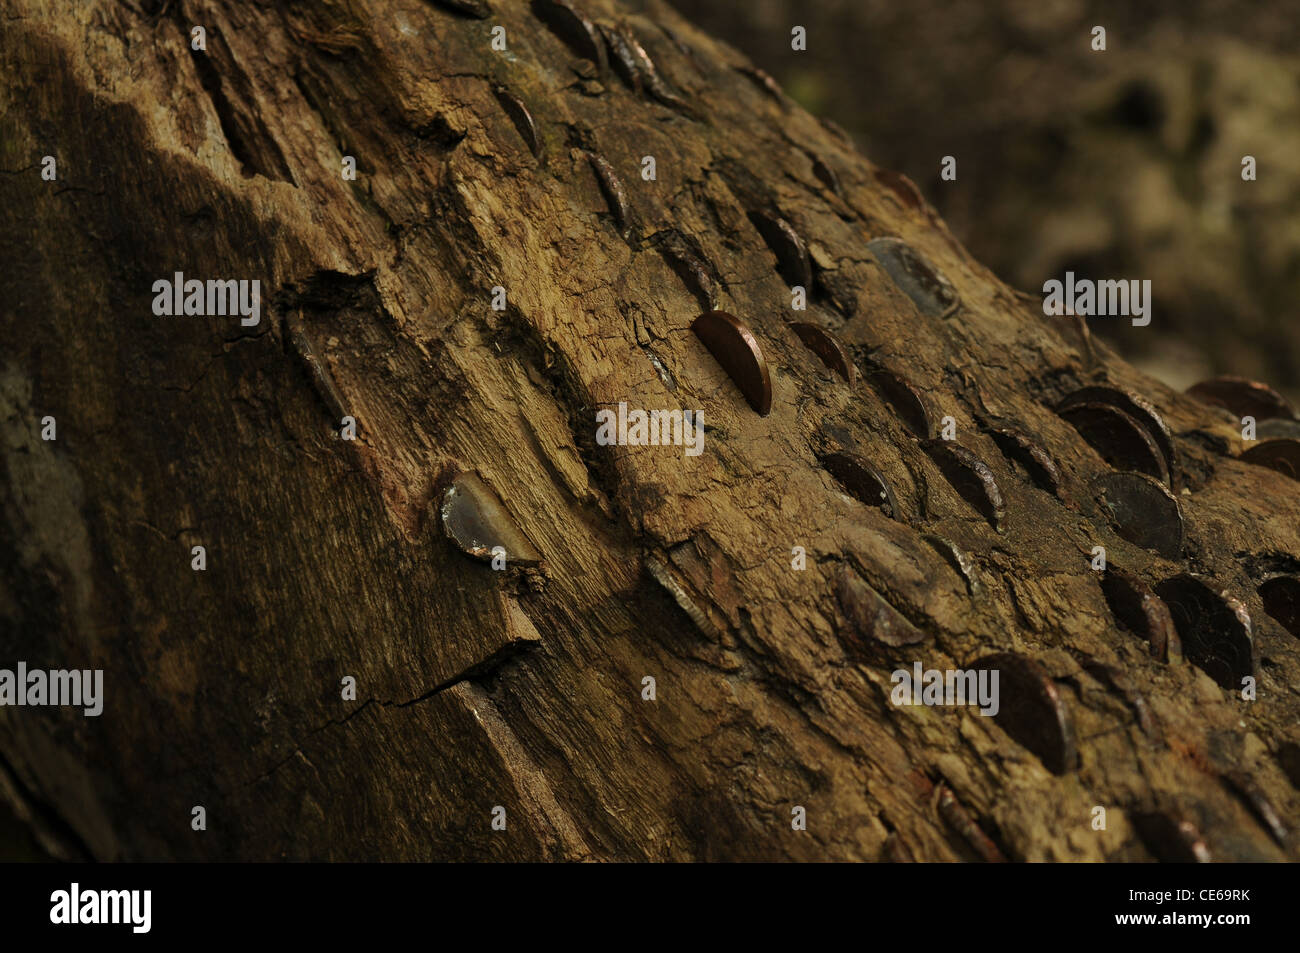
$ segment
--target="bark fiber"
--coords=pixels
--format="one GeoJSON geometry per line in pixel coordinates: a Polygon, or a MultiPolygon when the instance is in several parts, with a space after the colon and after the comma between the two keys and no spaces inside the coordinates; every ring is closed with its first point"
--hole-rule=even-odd
{"type": "Polygon", "coordinates": [[[1287,824],[1300,806],[1300,641],[1264,611],[1256,586],[1300,567],[1297,482],[1239,459],[1238,423],[1143,376],[974,261],[918,195],[660,1],[582,0],[596,28],[638,42],[655,67],[632,66],[545,20],[546,4],[492,0],[486,19],[422,0],[283,3],[0,0],[0,448],[0,665],[105,669],[105,712],[0,707],[0,790],[56,856],[116,859],[1016,860],[1297,859],[1287,824]],[[1053,407],[1078,387],[1101,383],[1142,394],[1173,431],[1186,546],[1172,561],[1124,541],[1101,515],[1091,483],[1112,468],[1053,407]],[[1161,661],[1115,619],[1090,558],[1098,544],[1117,566],[1152,585],[1192,571],[1241,600],[1253,621],[1255,702],[1217,684],[1198,664],[1161,661]],[[475,470],[542,556],[539,567],[498,572],[461,554],[444,535],[438,508],[450,478],[475,470]],[[1001,652],[1033,661],[1044,681],[1003,691],[1006,719],[968,709],[891,705],[892,670],[966,668],[1001,652]],[[759,417],[690,328],[709,306],[735,314],[755,332],[771,371],[772,413],[759,417]],[[152,283],[174,274],[261,280],[262,323],[245,329],[236,317],[155,316],[152,283]],[[702,456],[675,447],[595,445],[595,412],[623,401],[631,407],[701,409],[707,430],[702,456]],[[947,276],[962,302],[947,318],[923,314],[866,245],[897,235],[947,276]],[[1006,509],[998,530],[935,444],[943,417],[996,481],[1006,509]],[[871,462],[897,496],[896,518],[854,496],[823,464],[836,452],[871,462]],[[1047,449],[1062,473],[1056,493],[990,435],[993,422],[1013,423],[1047,449]],[[849,387],[790,329],[807,320],[839,335],[861,374],[849,387]],[[808,263],[764,239],[763,216],[784,218],[807,249],[808,263]],[[883,372],[908,380],[925,406],[921,434],[889,388],[883,372]],[[1063,727],[1035,725],[1044,684],[1056,693],[1063,727]],[[808,311],[791,311],[790,273],[811,275],[808,311]],[[335,401],[359,422],[356,441],[338,439],[335,401]],[[41,180],[42,156],[57,156],[58,180],[41,180]],[[207,571],[190,569],[193,545],[207,547],[207,571]],[[192,26],[206,28],[207,52],[191,50],[192,26]],[[309,373],[303,339],[332,385],[309,373]],[[207,830],[191,830],[192,806],[206,807],[207,830]],[[57,440],[40,439],[43,416],[57,418],[57,440]],[[791,830],[792,807],[807,809],[807,831],[791,830]],[[506,311],[490,309],[492,287],[507,289],[506,311]],[[344,676],[357,679],[357,701],[340,699],[344,676]],[[357,158],[355,182],[340,175],[343,155],[357,158]],[[504,26],[508,50],[492,50],[492,27],[504,26]],[[493,807],[506,807],[507,830],[491,829],[493,807]]]}

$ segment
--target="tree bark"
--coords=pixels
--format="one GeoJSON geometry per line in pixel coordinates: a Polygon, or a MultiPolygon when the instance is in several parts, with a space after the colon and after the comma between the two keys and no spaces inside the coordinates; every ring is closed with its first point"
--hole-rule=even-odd
{"type": "Polygon", "coordinates": [[[345,0],[319,4],[0,0],[0,189],[4,242],[0,423],[4,452],[0,665],[105,670],[103,715],[68,708],[0,707],[0,789],[55,856],[106,859],[873,859],[959,860],[1297,859],[1285,822],[1297,811],[1300,646],[1255,590],[1300,568],[1295,480],[1247,460],[1237,418],[1137,374],[1068,318],[1052,318],[970,258],[907,181],[877,168],[728,49],[655,0],[582,0],[592,33],[560,3],[345,0]],[[465,554],[443,526],[448,488],[471,493],[471,473],[501,502],[486,535],[520,533],[541,558],[498,568],[465,554]],[[770,375],[771,411],[760,416],[730,374],[691,327],[712,308],[734,314],[756,337],[770,375]],[[153,284],[185,277],[261,281],[261,322],[244,327],[238,315],[155,315],[153,284]],[[599,444],[596,412],[627,407],[702,412],[704,448],[599,444]],[[997,670],[1002,710],[893,704],[893,672],[997,670]],[[1125,538],[1173,531],[1156,510],[1122,511],[1136,483],[1106,483],[1154,449],[1186,540],[1163,556],[1125,538]],[[1059,402],[1093,384],[1111,415],[1101,435],[1059,402]],[[1168,447],[1140,406],[1116,418],[1114,390],[1143,396],[1170,427],[1168,447]],[[1186,653],[1151,647],[1166,602],[1186,653]],[[1221,590],[1240,600],[1254,627],[1244,640],[1221,590]],[[807,311],[792,310],[793,284],[806,288],[807,311]],[[1135,614],[1124,598],[1156,589],[1135,614]]]}
{"type": "Polygon", "coordinates": [[[1300,109],[1300,88],[1290,81],[1300,30],[1290,11],[1241,0],[1184,0],[1178,4],[1138,5],[1119,0],[1048,4],[1033,0],[989,0],[955,14],[949,0],[913,0],[901,3],[769,1],[738,18],[733,5],[706,0],[676,0],[675,7],[705,30],[724,36],[800,98],[805,106],[840,123],[875,161],[912,177],[971,253],[1016,287],[1035,288],[1069,270],[1095,279],[1127,274],[1152,280],[1154,323],[1138,330],[1112,321],[1094,329],[1130,362],[1179,389],[1217,372],[1263,378],[1293,399],[1300,398],[1300,339],[1282,319],[1300,294],[1300,245],[1288,224],[1300,194],[1300,143],[1277,134],[1300,109]],[[791,24],[807,29],[807,49],[792,50],[791,24]],[[1103,25],[1111,42],[1107,52],[1093,49],[1096,25],[1103,25]],[[1244,157],[1268,173],[1243,180],[1244,157]],[[956,180],[943,180],[945,156],[954,157],[956,180]]]}

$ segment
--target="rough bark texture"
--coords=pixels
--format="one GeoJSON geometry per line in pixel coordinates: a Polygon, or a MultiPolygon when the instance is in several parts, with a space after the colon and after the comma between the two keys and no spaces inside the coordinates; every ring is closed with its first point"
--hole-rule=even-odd
{"type": "Polygon", "coordinates": [[[1300,59],[1296,57],[1300,24],[1289,6],[1238,0],[1198,0],[1135,4],[1122,0],[990,0],[975,4],[917,0],[905,4],[870,0],[765,0],[744,17],[716,0],[675,0],[677,9],[739,46],[807,107],[842,124],[875,161],[913,177],[965,247],[1017,287],[1035,288],[1068,270],[1091,277],[1138,276],[1151,279],[1157,314],[1151,326],[1137,329],[1113,322],[1096,329],[1128,360],[1179,390],[1216,372],[1263,377],[1293,398],[1300,397],[1300,337],[1288,317],[1300,292],[1300,239],[1291,223],[1300,191],[1300,59]],[[1258,180],[1243,182],[1241,161],[1247,154],[1258,160],[1258,180]],[[791,23],[807,29],[807,50],[791,50],[791,23]],[[941,157],[957,158],[958,180],[941,179],[941,157]],[[1093,25],[1107,29],[1107,51],[1093,50],[1093,25]]]}
{"type": "Polygon", "coordinates": [[[0,274],[0,438],[4,446],[0,664],[105,669],[105,712],[97,719],[66,709],[0,708],[0,788],[56,855],[102,858],[927,859],[1296,859],[1296,847],[1267,815],[1296,816],[1300,643],[1263,610],[1257,584],[1300,567],[1295,481],[1242,460],[1239,423],[1143,377],[974,262],[906,182],[889,176],[659,1],[584,0],[587,16],[613,30],[603,74],[587,41],[544,24],[546,5],[495,1],[486,20],[418,0],[315,4],[4,0],[0,63],[0,192],[6,268],[0,274]],[[1170,425],[1186,545],[1172,560],[1125,541],[1104,517],[1095,482],[1113,469],[1054,407],[1073,390],[1100,382],[1144,395],[1170,425]],[[1190,661],[1161,661],[1114,617],[1090,553],[1101,544],[1115,566],[1153,586],[1192,571],[1242,600],[1254,623],[1252,703],[1190,661]],[[462,554],[445,535],[437,507],[459,471],[477,471],[543,558],[540,566],[497,571],[462,554]],[[892,670],[965,668],[1001,665],[1004,715],[890,704],[892,670]],[[772,412],[759,417],[690,328],[713,305],[753,328],[771,370],[772,412]],[[702,409],[708,436],[698,458],[672,446],[598,447],[594,413],[623,401],[633,407],[702,409]],[[173,274],[262,281],[263,319],[153,315],[151,283],[173,274]],[[961,301],[947,317],[931,317],[899,289],[867,242],[897,235],[948,277],[961,301]],[[810,321],[839,335],[863,375],[850,387],[789,326],[810,321]],[[846,454],[875,466],[897,500],[893,518],[875,504],[846,454]],[[1039,463],[996,427],[1028,432],[1060,468],[1059,488],[1039,463]],[[618,60],[628,38],[640,41],[660,79],[618,60]],[[808,311],[791,311],[790,274],[811,274],[808,311]],[[763,216],[785,218],[809,254],[781,241],[763,216]],[[336,437],[338,409],[359,421],[356,441],[336,437]],[[995,480],[1006,512],[999,517],[977,477],[995,480]],[[41,180],[41,156],[58,157],[58,181],[41,180]],[[190,50],[191,26],[206,27],[207,52],[190,50]],[[936,439],[949,416],[962,452],[936,439]],[[207,571],[191,570],[193,545],[207,547],[207,571]],[[191,830],[192,806],[207,808],[207,831],[191,830]],[[340,176],[342,155],[357,157],[357,181],[340,176]],[[343,677],[357,678],[358,701],[341,700],[343,677]],[[45,414],[58,419],[57,440],[40,439],[45,414]],[[495,25],[505,26],[508,52],[490,48],[495,25]],[[807,808],[807,831],[792,830],[792,807],[807,808]],[[492,287],[506,288],[508,308],[491,310],[492,287]]]}

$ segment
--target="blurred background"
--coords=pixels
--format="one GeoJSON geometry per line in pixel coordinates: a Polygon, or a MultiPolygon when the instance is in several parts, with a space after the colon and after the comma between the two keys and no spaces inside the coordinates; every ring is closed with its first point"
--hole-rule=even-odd
{"type": "Polygon", "coordinates": [[[1300,334],[1293,317],[1300,285],[1300,65],[1300,1],[1186,0],[982,0],[978,3],[924,0],[670,0],[686,17],[742,50],[806,108],[843,126],[872,161],[910,176],[970,251],[1014,287],[1040,295],[1043,281],[1072,269],[1077,277],[1151,279],[1154,304],[1149,327],[1099,317],[1090,325],[1125,357],[1177,389],[1218,373],[1238,374],[1271,383],[1294,400],[1300,397],[1300,334]],[[957,181],[940,180],[940,162],[946,154],[957,158],[957,181]],[[791,28],[807,29],[807,52],[791,50],[791,28]],[[1092,51],[1092,27],[1106,27],[1106,52],[1092,51]],[[1257,181],[1242,181],[1242,158],[1256,157],[1257,181]]]}

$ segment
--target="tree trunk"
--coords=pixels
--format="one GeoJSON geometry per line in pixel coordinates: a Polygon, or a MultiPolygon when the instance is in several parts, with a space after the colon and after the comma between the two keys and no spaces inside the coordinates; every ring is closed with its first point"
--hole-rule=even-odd
{"type": "Polygon", "coordinates": [[[1150,381],[972,261],[906,180],[875,167],[730,51],[654,0],[508,3],[503,0],[337,0],[320,4],[0,0],[0,189],[4,243],[0,421],[4,453],[0,667],[103,669],[103,714],[67,707],[0,707],[0,790],[56,856],[115,859],[1296,859],[1281,821],[1297,811],[1300,642],[1285,628],[1300,547],[1296,481],[1250,459],[1237,417],[1150,381]],[[996,671],[1000,708],[897,704],[895,672],[996,671]],[[625,409],[700,411],[701,445],[605,445],[596,414],[625,409]],[[261,282],[260,314],[169,314],[174,276],[261,282]],[[714,308],[735,316],[754,336],[766,366],[771,408],[755,360],[714,308]]]}
{"type": "Polygon", "coordinates": [[[954,15],[952,0],[879,3],[856,0],[765,0],[740,18],[731,4],[707,0],[674,0],[679,11],[732,42],[816,110],[842,124],[874,159],[915,179],[967,249],[1014,285],[1033,289],[1068,270],[1090,278],[1139,275],[1152,281],[1156,318],[1145,328],[1109,321],[1093,329],[1128,359],[1173,386],[1185,387],[1216,372],[1263,377],[1293,399],[1300,398],[1300,333],[1286,320],[1300,294],[1300,238],[1289,225],[1300,198],[1300,141],[1278,133],[1295,129],[1300,97],[1292,58],[1300,40],[1300,22],[1289,9],[1245,0],[1183,0],[1175,4],[1136,4],[1123,0],[1047,4],[1039,0],[985,0],[954,15]],[[806,28],[807,50],[792,50],[791,24],[806,28]],[[1094,26],[1105,24],[1110,50],[1094,50],[1094,26]],[[1267,172],[1244,182],[1243,158],[1267,172]],[[944,180],[944,156],[953,156],[956,180],[944,180]]]}

